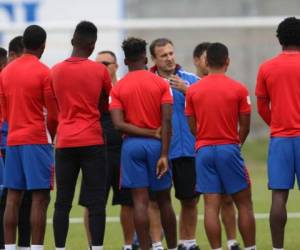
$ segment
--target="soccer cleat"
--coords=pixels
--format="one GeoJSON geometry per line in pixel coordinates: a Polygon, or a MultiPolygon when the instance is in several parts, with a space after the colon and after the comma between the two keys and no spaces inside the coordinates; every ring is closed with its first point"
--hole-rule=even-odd
{"type": "Polygon", "coordinates": [[[140,249],[138,244],[132,244],[132,250],[139,250],[140,249]]]}
{"type": "Polygon", "coordinates": [[[235,243],[235,244],[231,246],[229,250],[241,250],[241,249],[238,243],[235,243]]]}
{"type": "Polygon", "coordinates": [[[194,245],[188,248],[186,247],[182,244],[178,245],[178,246],[177,250],[200,250],[200,247],[198,245],[194,245]]]}

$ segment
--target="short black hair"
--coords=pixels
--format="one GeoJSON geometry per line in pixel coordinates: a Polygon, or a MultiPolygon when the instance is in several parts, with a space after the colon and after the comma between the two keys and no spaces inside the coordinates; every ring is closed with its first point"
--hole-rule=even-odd
{"type": "Polygon", "coordinates": [[[132,62],[133,62],[140,60],[145,54],[146,56],[146,48],[147,44],[145,40],[139,38],[131,37],[123,41],[122,46],[125,56],[126,59],[132,62]]]}
{"type": "Polygon", "coordinates": [[[40,49],[45,42],[46,42],[47,35],[45,30],[41,27],[37,25],[29,25],[25,30],[23,34],[23,44],[25,49],[34,50],[40,49]]]}
{"type": "Polygon", "coordinates": [[[9,43],[9,45],[8,49],[9,53],[13,52],[19,55],[23,53],[24,49],[23,40],[22,36],[16,36],[18,37],[14,37],[9,43]]]}
{"type": "Polygon", "coordinates": [[[98,52],[98,55],[104,54],[108,54],[112,56],[114,59],[116,63],[117,59],[116,56],[114,52],[109,50],[106,50],[98,52]]]}
{"type": "Polygon", "coordinates": [[[279,41],[279,43],[283,46],[300,46],[300,19],[299,19],[295,17],[289,17],[285,19],[278,25],[277,32],[277,37],[279,41]]]}
{"type": "Polygon", "coordinates": [[[97,39],[97,27],[92,22],[86,21],[80,21],[82,22],[78,23],[75,29],[73,36],[73,45],[79,48],[84,49],[90,49],[90,47],[94,45],[97,39]]]}
{"type": "Polygon", "coordinates": [[[207,62],[209,67],[216,68],[220,68],[224,66],[225,65],[229,55],[228,50],[228,49],[224,44],[220,43],[212,43],[208,46],[207,53],[207,62]]]}
{"type": "Polygon", "coordinates": [[[162,47],[168,44],[171,44],[173,47],[173,44],[171,40],[167,38],[160,38],[153,40],[149,48],[151,56],[155,57],[155,48],[158,47],[162,47]]]}
{"type": "Polygon", "coordinates": [[[7,57],[7,50],[4,48],[0,47],[0,59],[8,58],[7,57]]]}
{"type": "Polygon", "coordinates": [[[199,44],[195,47],[195,48],[193,52],[193,58],[197,58],[201,56],[206,50],[207,52],[207,49],[210,44],[209,42],[203,42],[199,44]]]}

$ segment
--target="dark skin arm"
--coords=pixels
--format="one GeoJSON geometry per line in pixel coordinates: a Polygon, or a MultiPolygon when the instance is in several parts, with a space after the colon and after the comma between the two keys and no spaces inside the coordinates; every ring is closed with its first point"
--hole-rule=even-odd
{"type": "Polygon", "coordinates": [[[160,136],[160,128],[158,129],[147,129],[138,127],[129,123],[125,122],[124,117],[123,110],[119,109],[114,109],[110,111],[113,123],[114,123],[115,129],[116,129],[122,132],[130,135],[141,136],[158,138],[159,140],[160,136]]]}
{"type": "Polygon", "coordinates": [[[190,128],[190,132],[195,136],[196,136],[196,124],[195,117],[193,116],[188,116],[188,123],[190,128]]]}
{"type": "Polygon", "coordinates": [[[266,124],[270,126],[271,121],[271,117],[270,100],[268,98],[258,97],[257,100],[257,104],[258,112],[261,117],[265,122],[266,124]]]}
{"type": "Polygon", "coordinates": [[[171,122],[172,116],[172,105],[170,104],[164,104],[161,106],[162,112],[161,119],[162,123],[161,134],[162,146],[161,151],[161,155],[157,163],[157,169],[156,173],[158,179],[162,177],[167,171],[169,167],[168,162],[168,156],[170,141],[172,133],[172,126],[171,122]]]}
{"type": "Polygon", "coordinates": [[[251,115],[249,114],[240,114],[239,117],[239,136],[241,144],[242,145],[243,145],[250,131],[250,123],[251,115]]]}

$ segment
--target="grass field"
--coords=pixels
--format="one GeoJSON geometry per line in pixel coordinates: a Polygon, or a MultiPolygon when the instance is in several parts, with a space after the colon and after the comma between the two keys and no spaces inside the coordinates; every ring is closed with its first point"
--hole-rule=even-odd
{"type": "MultiPolygon", "coordinates": [[[[253,186],[253,200],[255,209],[255,213],[268,213],[270,205],[270,200],[271,194],[267,187],[266,168],[267,140],[253,140],[248,142],[247,142],[243,149],[243,151],[247,166],[250,172],[253,186]]],[[[67,243],[67,250],[76,250],[87,249],[87,244],[83,224],[79,223],[75,224],[70,224],[70,226],[67,243]]],[[[120,224],[117,222],[109,222],[106,227],[105,242],[104,244],[105,250],[117,250],[121,248],[123,239],[120,224]]],[[[286,229],[285,246],[285,250],[295,250],[300,249],[299,231],[300,229],[300,219],[296,218],[289,218],[286,229]]],[[[257,219],[257,245],[259,250],[264,250],[271,249],[271,242],[268,218],[257,219]]],[[[288,213],[293,213],[300,212],[300,196],[297,190],[295,190],[290,193],[288,208],[288,213]]],[[[199,220],[197,234],[197,240],[202,250],[210,250],[203,227],[203,220],[199,220]]],[[[48,223],[45,243],[46,245],[46,250],[50,250],[54,249],[54,242],[53,238],[52,225],[48,223]]],[[[73,208],[70,217],[82,217],[82,208],[77,205],[78,189],[73,204],[73,208]]],[[[107,208],[107,216],[118,216],[119,212],[119,207],[114,205],[114,207],[109,204],[107,208]]],[[[52,200],[48,212],[48,218],[52,218],[54,205],[53,204],[55,193],[52,194],[52,200]]],[[[174,198],[173,202],[177,215],[179,211],[179,204],[174,198]]],[[[203,201],[201,198],[199,205],[199,214],[203,214],[203,201]]],[[[239,241],[241,242],[240,236],[239,241]]]]}

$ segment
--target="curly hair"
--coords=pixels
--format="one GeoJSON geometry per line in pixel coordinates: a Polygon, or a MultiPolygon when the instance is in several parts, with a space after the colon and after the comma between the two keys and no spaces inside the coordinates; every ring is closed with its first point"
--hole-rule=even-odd
{"type": "Polygon", "coordinates": [[[125,56],[126,59],[132,62],[138,61],[142,56],[146,54],[146,48],[147,44],[145,40],[139,38],[131,37],[123,41],[122,46],[125,56]]]}
{"type": "Polygon", "coordinates": [[[295,17],[289,17],[285,19],[279,24],[279,25],[277,29],[277,37],[279,41],[279,43],[283,46],[289,46],[293,45],[296,46],[300,46],[300,19],[298,19],[295,17]]]}

